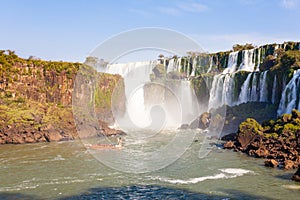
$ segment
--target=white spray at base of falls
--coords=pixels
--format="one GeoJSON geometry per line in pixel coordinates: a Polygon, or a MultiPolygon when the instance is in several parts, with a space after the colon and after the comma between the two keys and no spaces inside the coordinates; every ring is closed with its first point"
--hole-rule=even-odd
{"type": "MultiPolygon", "coordinates": [[[[144,62],[138,62],[122,63],[112,64],[108,65],[107,70],[106,68],[106,73],[113,74],[117,74],[121,75],[124,79],[125,89],[126,101],[127,99],[126,106],[126,112],[125,116],[130,118],[134,125],[140,127],[145,127],[151,123],[149,115],[145,115],[146,110],[144,104],[144,92],[142,86],[146,83],[150,81],[150,74],[152,73],[152,69],[156,66],[157,62],[148,61],[144,62]]],[[[118,117],[117,115],[113,117],[118,117]]]]}
{"type": "Polygon", "coordinates": [[[291,113],[292,111],[292,109],[300,109],[300,69],[296,70],[298,71],[294,71],[294,74],[292,78],[286,86],[283,92],[283,94],[277,112],[278,116],[283,114],[286,113],[291,113]]]}
{"type": "MultiPolygon", "coordinates": [[[[149,61],[147,62],[142,62],[114,64],[109,64],[105,73],[118,74],[124,78],[126,99],[126,114],[119,119],[118,116],[114,116],[116,119],[116,126],[124,129],[141,128],[157,129],[178,127],[182,124],[189,123],[199,115],[197,99],[191,87],[190,81],[182,80],[172,80],[174,81],[169,83],[157,82],[150,82],[150,75],[153,74],[153,68],[159,63],[155,62],[149,61]],[[150,84],[150,90],[145,90],[145,86],[150,84]],[[150,99],[154,98],[154,102],[150,99]]],[[[176,62],[173,60],[169,60],[169,71],[176,71],[180,69],[180,60],[176,62]]]]}

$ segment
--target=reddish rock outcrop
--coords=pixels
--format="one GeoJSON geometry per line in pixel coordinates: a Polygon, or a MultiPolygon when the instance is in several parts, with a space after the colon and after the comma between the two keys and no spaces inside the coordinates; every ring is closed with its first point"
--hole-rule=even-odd
{"type": "MultiPolygon", "coordinates": [[[[296,110],[292,110],[292,114],[285,114],[281,117],[279,117],[276,121],[272,120],[261,125],[253,119],[248,119],[244,122],[240,124],[238,133],[226,136],[221,139],[228,141],[224,144],[224,148],[228,149],[232,149],[243,152],[251,156],[259,158],[268,158],[265,162],[265,166],[272,167],[279,167],[286,170],[295,169],[299,167],[300,161],[300,116],[300,112],[296,110]]],[[[295,179],[299,180],[299,172],[295,175],[295,179]]]]}
{"type": "MultiPolygon", "coordinates": [[[[100,133],[98,135],[110,135],[121,134],[121,132],[116,130],[111,129],[105,124],[114,122],[112,111],[111,99],[115,89],[118,85],[116,101],[113,108],[122,114],[125,109],[125,96],[122,76],[98,73],[92,68],[78,63],[56,62],[18,58],[11,50],[7,53],[1,50],[0,55],[1,60],[0,67],[0,144],[5,144],[10,143],[17,144],[39,142],[48,142],[74,139],[78,138],[72,110],[73,96],[77,98],[78,101],[82,100],[82,106],[92,101],[85,101],[85,96],[92,97],[95,103],[93,107],[96,118],[106,123],[101,123],[90,128],[100,133]],[[78,85],[83,90],[78,90],[74,94],[74,87],[79,71],[82,75],[84,84],[78,85]],[[93,79],[94,83],[93,91],[88,96],[85,92],[85,86],[91,85],[88,78],[93,79]]],[[[85,123],[89,120],[82,117],[76,123],[85,123]]]]}

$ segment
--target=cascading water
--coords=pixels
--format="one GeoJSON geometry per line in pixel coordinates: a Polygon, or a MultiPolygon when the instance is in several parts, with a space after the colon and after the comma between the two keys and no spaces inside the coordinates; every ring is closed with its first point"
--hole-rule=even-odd
{"type": "Polygon", "coordinates": [[[231,106],[232,106],[236,103],[233,100],[234,80],[234,74],[230,74],[228,73],[226,74],[222,74],[214,76],[214,77],[211,90],[210,89],[210,93],[209,106],[208,107],[209,109],[219,107],[225,104],[231,106]]]}
{"type": "MultiPolygon", "coordinates": [[[[105,73],[118,74],[124,77],[126,100],[127,100],[125,116],[116,123],[122,123],[121,128],[148,128],[158,130],[162,127],[178,127],[183,123],[189,123],[199,115],[197,99],[193,92],[189,81],[183,80],[170,80],[163,83],[150,81],[150,76],[153,72],[153,68],[159,63],[150,61],[148,62],[140,62],[120,64],[109,64],[105,73]],[[161,116],[165,114],[165,118],[161,116]]],[[[180,61],[175,61],[175,58],[168,61],[167,70],[168,72],[180,70],[180,61]]],[[[116,124],[116,126],[120,126],[120,124],[116,124]]]]}
{"type": "Polygon", "coordinates": [[[246,50],[242,51],[243,56],[241,65],[240,66],[238,70],[241,71],[246,71],[253,72],[255,67],[255,62],[253,62],[254,50],[256,49],[252,49],[250,50],[246,50]]]}
{"type": "Polygon", "coordinates": [[[261,73],[260,78],[260,96],[259,101],[262,102],[267,102],[268,100],[268,94],[267,81],[267,77],[268,71],[263,71],[265,72],[261,73]]]}
{"type": "Polygon", "coordinates": [[[209,67],[206,73],[210,73],[212,69],[213,65],[213,58],[211,55],[209,58],[209,67]]]}
{"type": "Polygon", "coordinates": [[[277,96],[277,88],[278,90],[277,85],[277,77],[275,74],[274,79],[272,90],[272,103],[274,104],[276,102],[277,96]]]}
{"type": "Polygon", "coordinates": [[[253,73],[253,75],[251,89],[250,101],[254,102],[259,100],[258,83],[258,78],[259,74],[257,73],[253,73]]]}
{"type": "Polygon", "coordinates": [[[228,65],[228,67],[222,72],[224,73],[222,74],[231,73],[235,72],[237,67],[238,51],[234,52],[233,52],[229,54],[228,65]]]}
{"type": "Polygon", "coordinates": [[[249,73],[246,79],[241,88],[241,90],[238,101],[238,104],[245,103],[249,101],[250,101],[251,90],[250,85],[251,78],[254,73],[249,73]]]}
{"type": "Polygon", "coordinates": [[[300,69],[298,69],[298,70],[294,72],[294,74],[292,78],[286,86],[283,93],[277,112],[278,116],[283,114],[286,113],[291,113],[292,109],[300,109],[300,104],[299,106],[300,98],[300,69]]]}
{"type": "MultiPolygon", "coordinates": [[[[130,118],[134,126],[141,127],[145,127],[150,124],[149,115],[145,114],[146,110],[144,103],[144,91],[142,86],[146,83],[150,81],[150,74],[152,73],[152,69],[156,66],[157,62],[149,61],[145,62],[133,62],[122,64],[123,63],[117,64],[111,64],[107,66],[106,73],[113,74],[117,74],[121,75],[124,79],[125,87],[125,93],[127,102],[126,106],[127,110],[126,116],[130,118]]],[[[127,123],[130,124],[132,123],[127,123]]]]}

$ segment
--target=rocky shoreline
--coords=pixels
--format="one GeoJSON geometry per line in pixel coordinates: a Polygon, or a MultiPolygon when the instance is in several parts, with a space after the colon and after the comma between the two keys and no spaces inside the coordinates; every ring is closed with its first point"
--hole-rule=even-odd
{"type": "MultiPolygon", "coordinates": [[[[286,170],[295,169],[299,168],[300,160],[300,112],[294,109],[291,114],[285,114],[275,120],[270,120],[260,124],[255,119],[249,118],[242,122],[239,126],[238,132],[224,136],[222,139],[226,141],[224,145],[224,149],[233,149],[234,151],[246,153],[247,155],[258,158],[265,158],[265,166],[270,167],[277,167],[286,170]]],[[[292,180],[300,181],[299,176],[299,170],[298,170],[292,180]]]]}

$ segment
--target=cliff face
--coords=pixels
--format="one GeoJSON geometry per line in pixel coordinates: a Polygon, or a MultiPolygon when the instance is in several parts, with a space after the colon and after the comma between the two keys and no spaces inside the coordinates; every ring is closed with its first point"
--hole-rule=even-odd
{"type": "MultiPolygon", "coordinates": [[[[28,60],[22,59],[17,56],[11,51],[0,51],[0,144],[54,141],[73,139],[78,137],[73,117],[72,106],[72,97],[77,73],[82,67],[89,68],[90,73],[97,74],[97,78],[96,89],[101,96],[93,96],[96,102],[95,109],[98,119],[101,120],[101,126],[107,126],[102,122],[113,123],[113,118],[111,108],[111,94],[117,84],[123,83],[122,77],[118,76],[98,73],[91,68],[78,63],[56,62],[50,62],[38,60],[28,60]]],[[[104,127],[100,134],[106,134],[107,127],[104,127]]],[[[119,105],[120,109],[126,105],[120,101],[119,105]]],[[[114,135],[115,131],[107,131],[114,135]]]]}

